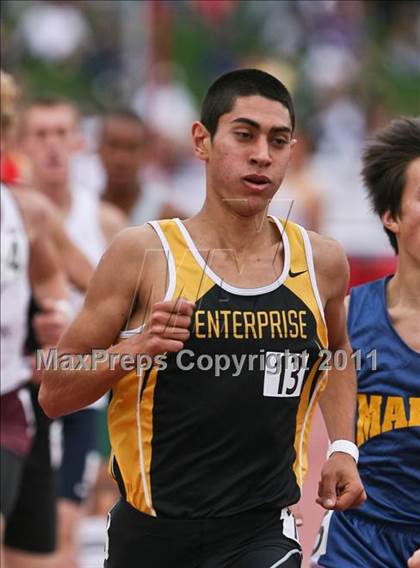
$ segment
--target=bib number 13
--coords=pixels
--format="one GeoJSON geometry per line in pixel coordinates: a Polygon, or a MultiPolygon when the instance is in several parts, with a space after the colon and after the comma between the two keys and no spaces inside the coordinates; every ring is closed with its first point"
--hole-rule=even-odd
{"type": "Polygon", "coordinates": [[[309,356],[306,352],[299,353],[277,352],[266,352],[264,380],[264,386],[263,395],[269,397],[298,397],[301,393],[309,356]]]}

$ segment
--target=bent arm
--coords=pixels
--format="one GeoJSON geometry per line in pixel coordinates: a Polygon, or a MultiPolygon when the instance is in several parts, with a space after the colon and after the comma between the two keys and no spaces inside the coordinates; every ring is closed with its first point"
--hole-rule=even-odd
{"type": "Polygon", "coordinates": [[[59,252],[52,241],[49,226],[51,215],[48,200],[32,191],[21,189],[12,191],[22,214],[30,244],[29,269],[30,284],[35,297],[40,304],[45,300],[53,300],[62,299],[67,296],[66,283],[66,277],[62,267],[59,252]]]}
{"type": "MultiPolygon", "coordinates": [[[[24,188],[19,188],[13,192],[21,208],[31,241],[48,241],[47,246],[48,250],[47,254],[50,259],[54,256],[54,261],[66,279],[82,292],[86,291],[94,270],[87,258],[67,235],[63,227],[63,220],[59,210],[48,198],[37,192],[24,188]],[[52,248],[56,249],[51,252],[52,248]]],[[[43,264],[42,253],[35,253],[38,257],[40,277],[47,269],[43,264]]],[[[37,243],[36,248],[44,246],[37,243]]]]}
{"type": "Polygon", "coordinates": [[[67,235],[60,222],[58,217],[51,216],[50,223],[52,239],[57,250],[60,251],[63,269],[65,269],[68,280],[80,291],[84,293],[87,289],[91,278],[93,274],[93,268],[86,256],[82,252],[71,240],[67,235]]]}
{"type": "Polygon", "coordinates": [[[339,370],[332,362],[326,387],[320,398],[320,405],[329,436],[330,442],[340,439],[344,439],[354,442],[356,404],[357,396],[357,382],[354,364],[352,357],[352,349],[345,330],[345,314],[342,300],[335,305],[336,301],[331,304],[328,312],[333,312],[337,318],[331,325],[329,334],[330,338],[331,361],[335,361],[334,354],[340,351],[342,355],[342,359],[345,364],[344,368],[339,370]],[[344,319],[344,325],[339,323],[344,319]]]}
{"type": "Polygon", "coordinates": [[[330,440],[345,439],[354,442],[354,428],[357,394],[357,381],[351,346],[347,335],[346,312],[344,301],[349,281],[349,269],[347,260],[341,248],[336,243],[328,242],[327,265],[322,273],[329,297],[326,302],[325,315],[328,332],[329,349],[331,353],[331,363],[327,385],[320,398],[320,405],[330,440]],[[340,363],[338,369],[335,361],[340,363]],[[336,354],[340,355],[337,359],[336,354]]]}
{"type": "MultiPolygon", "coordinates": [[[[127,230],[120,235],[103,257],[91,281],[83,308],[61,339],[58,345],[58,362],[67,359],[73,354],[86,355],[84,369],[70,368],[53,368],[44,370],[40,394],[40,403],[47,415],[54,417],[75,411],[95,401],[108,391],[126,372],[118,365],[113,369],[107,360],[94,366],[90,356],[94,349],[105,350],[105,355],[113,353],[126,353],[134,355],[139,346],[130,338],[112,346],[128,317],[134,293],[136,295],[137,274],[142,262],[142,251],[137,237],[135,237],[135,253],[133,257],[133,230],[127,230]]],[[[74,357],[73,363],[78,359],[74,357]]]]}
{"type": "Polygon", "coordinates": [[[43,231],[33,240],[31,244],[29,266],[29,272],[32,291],[39,304],[42,305],[44,300],[58,300],[67,298],[66,282],[67,283],[65,275],[61,267],[61,263],[56,249],[49,238],[48,231],[43,231]]]}
{"type": "MultiPolygon", "coordinates": [[[[329,345],[333,363],[329,374],[327,386],[321,396],[320,405],[331,441],[342,439],[350,442],[354,442],[354,431],[357,390],[356,374],[351,354],[351,347],[347,335],[344,299],[348,284],[349,272],[347,260],[340,246],[333,241],[326,241],[324,248],[319,272],[322,285],[321,292],[326,300],[325,309],[325,316],[328,329],[329,345]],[[334,364],[334,355],[342,349],[342,368],[334,364]]],[[[319,485],[317,502],[327,509],[343,510],[361,505],[366,497],[357,469],[356,463],[352,456],[343,451],[335,451],[323,466],[319,485]]]]}

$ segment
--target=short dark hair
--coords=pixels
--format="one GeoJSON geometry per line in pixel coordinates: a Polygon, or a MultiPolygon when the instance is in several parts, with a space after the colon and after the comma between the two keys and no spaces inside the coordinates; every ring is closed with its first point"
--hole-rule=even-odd
{"type": "Polygon", "coordinates": [[[118,119],[127,121],[134,122],[141,126],[145,126],[143,120],[140,115],[130,108],[126,107],[117,107],[119,108],[108,109],[102,116],[102,121],[105,121],[109,119],[118,119]]]}
{"type": "Polygon", "coordinates": [[[117,121],[124,122],[125,124],[129,123],[138,127],[142,132],[146,132],[146,125],[142,118],[135,111],[128,107],[118,107],[116,108],[110,109],[103,113],[100,119],[99,126],[97,134],[99,140],[103,140],[106,134],[107,130],[107,125],[112,121],[117,121]]]}
{"type": "Polygon", "coordinates": [[[287,108],[289,112],[292,129],[293,130],[295,126],[295,116],[293,102],[290,93],[280,80],[265,72],[257,69],[238,69],[223,75],[216,80],[210,87],[202,103],[201,116],[201,121],[210,133],[212,139],[216,133],[220,116],[231,111],[237,98],[255,95],[259,95],[279,102],[287,108]]]}
{"type": "MultiPolygon", "coordinates": [[[[365,148],[362,159],[362,177],[374,210],[381,217],[388,210],[395,219],[400,215],[403,191],[406,184],[406,175],[407,169],[412,161],[420,157],[420,118],[408,117],[403,117],[392,121],[387,126],[376,133],[365,148]]],[[[394,251],[398,255],[398,245],[395,233],[384,227],[394,251]]]]}

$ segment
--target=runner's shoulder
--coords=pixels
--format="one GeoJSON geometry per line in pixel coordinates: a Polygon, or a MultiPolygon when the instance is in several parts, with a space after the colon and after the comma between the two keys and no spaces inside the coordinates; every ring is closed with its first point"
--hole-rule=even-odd
{"type": "Polygon", "coordinates": [[[31,240],[40,234],[49,230],[51,218],[55,215],[59,215],[58,210],[51,200],[39,192],[25,187],[15,187],[10,190],[18,205],[23,217],[24,222],[31,240]]]}
{"type": "Polygon", "coordinates": [[[162,247],[159,239],[153,228],[148,224],[143,225],[125,228],[116,235],[106,253],[106,256],[119,259],[125,262],[132,260],[137,261],[144,258],[148,250],[160,250],[162,247]]]}
{"type": "Polygon", "coordinates": [[[349,275],[349,267],[347,258],[344,250],[341,244],[336,240],[328,236],[317,233],[313,231],[308,231],[309,236],[311,243],[314,261],[316,276],[319,281],[335,282],[338,288],[347,287],[349,275]]]}

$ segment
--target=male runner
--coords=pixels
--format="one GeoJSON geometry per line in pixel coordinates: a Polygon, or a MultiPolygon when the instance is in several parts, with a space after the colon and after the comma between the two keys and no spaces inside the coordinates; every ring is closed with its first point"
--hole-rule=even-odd
{"type": "MultiPolygon", "coordinates": [[[[32,101],[23,112],[21,131],[21,147],[29,161],[31,172],[31,186],[54,202],[67,234],[86,256],[92,266],[96,266],[107,245],[125,223],[124,216],[114,206],[100,202],[97,198],[82,187],[73,187],[71,182],[70,161],[80,142],[78,127],[78,111],[71,102],[54,97],[46,97],[32,101]]],[[[62,421],[63,456],[60,471],[58,494],[59,534],[59,556],[55,561],[63,568],[73,566],[75,559],[75,534],[82,504],[95,480],[99,460],[96,434],[97,410],[105,404],[104,400],[91,407],[66,417],[62,421]]],[[[74,315],[80,309],[84,296],[73,288],[70,298],[74,315]]]]}
{"type": "MultiPolygon", "coordinates": [[[[8,536],[14,513],[21,491],[22,477],[32,442],[33,426],[31,400],[25,384],[31,379],[31,369],[24,356],[24,344],[27,331],[28,304],[31,290],[42,308],[36,323],[37,331],[47,345],[55,345],[69,319],[66,313],[66,281],[55,249],[50,239],[49,225],[43,202],[36,193],[25,191],[16,192],[1,184],[1,393],[0,400],[1,432],[0,449],[1,467],[0,542],[3,553],[3,543],[10,545],[8,536]]],[[[17,90],[11,77],[1,71],[1,153],[3,153],[10,129],[15,121],[17,90]]],[[[10,568],[21,566],[28,568],[47,567],[49,561],[48,550],[37,549],[38,555],[27,551],[24,555],[7,547],[0,563],[10,568]]]]}
{"type": "Polygon", "coordinates": [[[391,123],[377,134],[365,151],[363,158],[363,178],[375,211],[381,219],[392,246],[399,259],[395,275],[351,289],[347,315],[350,340],[354,350],[361,355],[358,373],[358,405],[357,440],[360,450],[359,468],[368,496],[365,505],[356,511],[336,512],[325,517],[314,553],[314,562],[323,567],[358,568],[402,567],[420,544],[420,297],[420,118],[402,118],[391,123]]]}
{"type": "Polygon", "coordinates": [[[152,219],[159,219],[177,216],[182,216],[166,201],[166,190],[159,185],[149,183],[141,177],[141,166],[144,162],[148,135],[146,127],[141,119],[131,110],[121,109],[110,112],[102,117],[99,134],[98,149],[105,176],[105,183],[102,195],[103,201],[110,203],[122,210],[127,217],[130,225],[140,225],[152,219]]]}
{"type": "MultiPolygon", "coordinates": [[[[200,213],[184,222],[176,218],[126,230],[113,242],[94,275],[84,308],[59,344],[60,354],[89,354],[92,348],[106,349],[107,357],[121,355],[121,360],[92,364],[92,370],[46,370],[40,392],[40,403],[51,417],[75,411],[113,389],[108,417],[113,454],[111,469],[121,491],[121,499],[110,513],[106,567],[211,567],[301,566],[301,553],[292,516],[287,507],[297,501],[306,464],[305,447],[309,418],[323,385],[320,352],[321,347],[351,353],[345,330],[344,298],[348,277],[347,261],[337,243],[266,215],[267,206],[282,181],[293,146],[294,112],[290,96],[283,84],[263,71],[243,69],[223,75],[210,88],[204,100],[200,122],[195,122],[192,130],[195,153],[206,165],[207,199],[200,213]],[[125,355],[154,357],[155,366],[129,371],[125,355]]],[[[348,357],[343,371],[333,370],[321,401],[333,445],[320,482],[319,501],[326,508],[344,509],[361,503],[365,495],[356,469],[353,424],[355,405],[355,373],[348,357]]]]}

